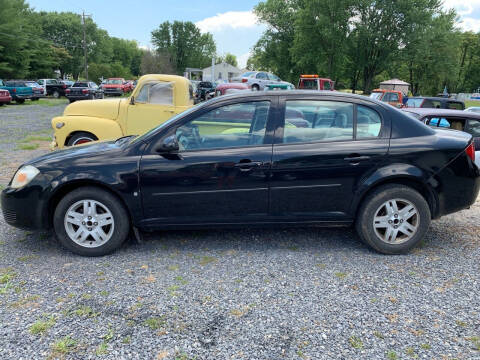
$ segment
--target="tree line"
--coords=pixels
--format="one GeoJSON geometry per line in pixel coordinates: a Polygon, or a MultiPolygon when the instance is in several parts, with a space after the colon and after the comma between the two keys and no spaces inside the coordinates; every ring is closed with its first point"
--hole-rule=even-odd
{"type": "Polygon", "coordinates": [[[440,0],[266,0],[255,6],[255,12],[261,22],[267,25],[267,29],[255,45],[247,65],[249,69],[273,71],[283,79],[296,83],[300,74],[314,73],[336,80],[337,87],[363,91],[367,93],[377,86],[381,81],[392,78],[399,78],[410,83],[413,94],[434,95],[442,91],[446,85],[450,92],[473,92],[480,86],[480,35],[470,32],[463,32],[458,29],[458,19],[454,10],[445,10],[440,0]]]}
{"type": "MultiPolygon", "coordinates": [[[[71,12],[54,12],[34,11],[25,0],[0,0],[0,79],[29,79],[48,78],[54,76],[54,71],[60,71],[60,76],[69,75],[76,79],[85,77],[84,70],[83,24],[81,15],[71,12]]],[[[85,42],[87,50],[89,79],[97,82],[102,77],[121,77],[129,79],[148,73],[183,74],[186,67],[194,67],[203,68],[209,66],[213,56],[219,62],[223,60],[236,64],[236,57],[228,53],[222,57],[216,55],[216,45],[211,34],[201,33],[197,26],[191,22],[165,22],[152,32],[151,39],[154,50],[140,48],[137,42],[110,36],[106,30],[101,28],[88,16],[85,20],[85,42]]]]}

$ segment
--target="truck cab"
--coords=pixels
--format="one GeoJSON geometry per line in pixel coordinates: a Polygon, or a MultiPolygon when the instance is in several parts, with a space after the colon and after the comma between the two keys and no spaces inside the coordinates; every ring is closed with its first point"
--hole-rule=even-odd
{"type": "Polygon", "coordinates": [[[55,132],[54,140],[51,145],[52,149],[61,148],[99,140],[110,140],[129,135],[140,135],[161,124],[173,116],[182,112],[193,106],[193,89],[189,80],[183,77],[174,75],[151,74],[142,76],[132,94],[128,97],[100,100],[86,100],[73,103],[67,106],[63,115],[52,119],[52,126],[55,132]]]}
{"type": "Polygon", "coordinates": [[[334,91],[334,81],[328,78],[320,78],[319,75],[301,75],[299,81],[298,85],[298,89],[307,90],[321,90],[334,91]]]}
{"type": "Polygon", "coordinates": [[[404,106],[404,97],[405,97],[401,91],[392,90],[384,89],[375,89],[370,93],[370,98],[376,99],[376,100],[388,103],[393,106],[399,108],[405,107],[404,106]]]}

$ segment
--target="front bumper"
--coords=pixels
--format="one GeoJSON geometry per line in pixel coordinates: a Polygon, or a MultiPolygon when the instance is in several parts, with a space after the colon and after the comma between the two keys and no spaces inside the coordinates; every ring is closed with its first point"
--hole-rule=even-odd
{"type": "Polygon", "coordinates": [[[31,186],[30,183],[27,187],[19,189],[15,189],[8,187],[2,191],[1,196],[2,213],[6,223],[17,228],[33,230],[47,229],[49,226],[48,213],[45,201],[42,198],[42,188],[39,186],[31,186]]]}
{"type": "Polygon", "coordinates": [[[104,95],[113,95],[120,96],[124,94],[124,92],[121,88],[117,89],[111,89],[105,88],[107,89],[103,89],[104,93],[104,95]]]}

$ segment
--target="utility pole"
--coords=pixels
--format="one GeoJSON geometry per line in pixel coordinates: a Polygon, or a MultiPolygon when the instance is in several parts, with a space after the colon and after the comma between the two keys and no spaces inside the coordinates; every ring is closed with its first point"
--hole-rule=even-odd
{"type": "Polygon", "coordinates": [[[85,18],[90,16],[92,15],[86,15],[84,10],[82,13],[83,34],[83,39],[84,59],[84,71],[86,79],[87,81],[88,79],[88,72],[87,53],[86,34],[86,25],[85,18]]]}

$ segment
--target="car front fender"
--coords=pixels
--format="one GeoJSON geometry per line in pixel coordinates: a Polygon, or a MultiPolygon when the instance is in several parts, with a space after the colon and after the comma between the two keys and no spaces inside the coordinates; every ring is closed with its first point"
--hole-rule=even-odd
{"type": "Polygon", "coordinates": [[[122,130],[117,121],[103,118],[84,116],[60,116],[52,119],[52,127],[55,133],[55,140],[57,148],[63,148],[66,144],[67,139],[75,132],[87,132],[92,134],[99,140],[114,140],[124,135],[122,130]]]}

